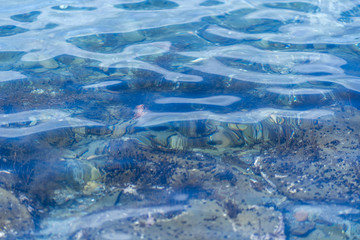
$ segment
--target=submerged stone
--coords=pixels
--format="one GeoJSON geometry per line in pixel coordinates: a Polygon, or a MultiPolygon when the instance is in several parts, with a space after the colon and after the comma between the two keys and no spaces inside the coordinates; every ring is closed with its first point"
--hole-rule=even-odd
{"type": "Polygon", "coordinates": [[[0,221],[0,233],[3,236],[21,234],[31,231],[34,227],[34,224],[32,218],[24,205],[20,204],[19,200],[10,192],[0,188],[0,206],[1,210],[0,221]]]}
{"type": "Polygon", "coordinates": [[[156,219],[156,224],[151,225],[143,228],[144,234],[148,239],[160,239],[164,238],[171,239],[179,238],[184,239],[264,239],[285,240],[284,226],[282,214],[272,209],[267,209],[255,206],[251,207],[245,206],[240,206],[239,213],[236,218],[230,218],[219,202],[208,200],[192,200],[189,205],[185,206],[185,210],[179,215],[169,219],[156,219]]]}
{"type": "Polygon", "coordinates": [[[274,184],[279,192],[292,199],[304,201],[315,201],[338,202],[351,204],[360,202],[360,191],[357,185],[360,180],[360,176],[359,172],[360,166],[358,154],[355,150],[359,147],[360,115],[360,111],[351,107],[348,107],[343,110],[334,107],[335,116],[329,119],[320,120],[311,127],[305,130],[303,135],[295,142],[286,148],[272,149],[271,154],[261,157],[254,168],[256,172],[261,173],[262,176],[274,184]]]}
{"type": "Polygon", "coordinates": [[[41,66],[42,66],[47,69],[54,69],[59,67],[58,63],[53,59],[52,58],[42,61],[39,62],[41,66]]]}

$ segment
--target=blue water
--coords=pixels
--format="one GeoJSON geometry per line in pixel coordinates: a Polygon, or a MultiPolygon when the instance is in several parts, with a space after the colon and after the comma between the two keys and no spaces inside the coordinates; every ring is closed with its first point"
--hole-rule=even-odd
{"type": "Polygon", "coordinates": [[[356,1],[314,0],[287,1],[259,0],[152,0],[140,1],[120,0],[10,1],[0,0],[0,204],[2,211],[0,218],[0,239],[337,239],[357,239],[360,234],[360,170],[359,155],[360,108],[359,29],[360,6],[356,1]]]}

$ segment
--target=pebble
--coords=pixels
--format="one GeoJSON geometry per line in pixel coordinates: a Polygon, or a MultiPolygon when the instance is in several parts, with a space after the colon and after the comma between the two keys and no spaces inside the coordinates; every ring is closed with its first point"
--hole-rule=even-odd
{"type": "Polygon", "coordinates": [[[301,210],[299,210],[295,212],[294,215],[293,215],[295,219],[299,222],[303,222],[307,220],[308,218],[308,212],[301,210]]]}
{"type": "Polygon", "coordinates": [[[51,58],[43,61],[41,61],[39,62],[41,66],[47,69],[54,69],[59,67],[58,63],[53,59],[51,58]]]}

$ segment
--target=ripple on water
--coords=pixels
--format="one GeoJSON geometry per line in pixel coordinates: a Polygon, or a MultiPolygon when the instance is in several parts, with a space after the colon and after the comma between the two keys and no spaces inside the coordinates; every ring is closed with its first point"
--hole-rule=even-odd
{"type": "Polygon", "coordinates": [[[26,1],[14,0],[1,3],[0,15],[2,22],[0,30],[0,191],[7,196],[3,205],[16,205],[25,223],[18,230],[17,209],[11,209],[0,220],[0,237],[19,238],[33,230],[29,237],[41,238],[107,238],[139,239],[146,238],[182,239],[207,238],[291,239],[300,237],[304,239],[348,239],[360,234],[357,205],[360,201],[358,188],[359,104],[359,5],[352,0],[304,1],[228,0],[158,0],[26,1]]]}

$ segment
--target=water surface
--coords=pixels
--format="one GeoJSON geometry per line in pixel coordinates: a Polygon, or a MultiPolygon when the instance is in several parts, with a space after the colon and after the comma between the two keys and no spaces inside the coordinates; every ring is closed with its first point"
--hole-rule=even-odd
{"type": "Polygon", "coordinates": [[[13,239],[356,239],[360,232],[359,219],[360,183],[359,145],[360,115],[359,28],[360,6],[354,1],[196,0],[157,0],[135,1],[118,0],[66,1],[0,0],[0,178],[0,204],[4,210],[0,220],[0,238],[13,239]]]}

